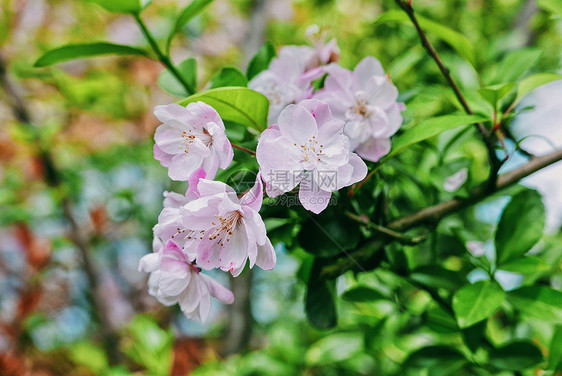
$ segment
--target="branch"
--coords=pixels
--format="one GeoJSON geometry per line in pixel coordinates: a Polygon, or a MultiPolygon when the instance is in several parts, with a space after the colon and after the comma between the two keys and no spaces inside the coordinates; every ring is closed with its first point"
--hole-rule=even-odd
{"type": "Polygon", "coordinates": [[[134,14],[135,21],[136,21],[143,35],[148,42],[154,52],[159,60],[170,72],[179,83],[183,86],[186,91],[188,95],[195,94],[195,89],[186,81],[173,64],[168,56],[163,53],[142,19],[139,14],[134,14]]]}
{"type": "Polygon", "coordinates": [[[232,147],[246,152],[254,156],[257,154],[253,151],[249,149],[236,144],[231,143],[232,147]]]}
{"type": "MultiPolygon", "coordinates": [[[[546,167],[562,160],[562,148],[544,156],[532,158],[529,162],[524,165],[499,176],[496,181],[494,190],[490,191],[486,183],[474,189],[470,197],[466,199],[453,199],[421,210],[417,212],[395,220],[388,224],[387,228],[394,231],[401,232],[425,224],[436,224],[447,216],[458,211],[476,204],[497,192],[519,182],[522,179],[546,167]]],[[[361,249],[350,254],[350,257],[342,259],[334,264],[324,267],[321,273],[321,278],[335,278],[349,270],[352,270],[356,264],[368,259],[384,246],[384,243],[380,243],[378,247],[370,247],[368,253],[361,249]]],[[[381,242],[378,239],[370,243],[381,242]]]]}
{"type": "MultiPolygon", "coordinates": [[[[473,113],[455,81],[448,70],[443,63],[437,52],[432,45],[420,25],[416,17],[412,6],[411,1],[395,0],[397,4],[401,7],[411,20],[418,33],[422,44],[439,68],[442,74],[453,91],[456,97],[467,114],[473,114],[473,113]]],[[[491,167],[488,189],[493,191],[497,174],[503,162],[496,156],[494,145],[495,143],[494,135],[489,133],[486,127],[481,123],[476,123],[475,126],[480,134],[482,139],[486,146],[488,153],[488,159],[491,167]]]]}
{"type": "MultiPolygon", "coordinates": [[[[64,196],[61,203],[63,214],[70,225],[70,238],[80,252],[82,258],[84,270],[87,276],[92,292],[92,304],[94,308],[94,312],[100,323],[105,350],[111,363],[115,364],[119,361],[118,338],[111,327],[108,312],[108,308],[100,293],[98,273],[91,259],[88,245],[72,212],[72,205],[70,199],[66,196],[64,196]]],[[[62,182],[60,177],[61,175],[56,166],[49,150],[44,149],[41,143],[29,113],[17,88],[10,80],[8,76],[5,62],[0,55],[0,84],[11,101],[11,106],[17,120],[34,130],[35,136],[34,141],[39,151],[39,158],[42,164],[44,172],[44,178],[47,185],[54,187],[60,187],[62,182]]]]}

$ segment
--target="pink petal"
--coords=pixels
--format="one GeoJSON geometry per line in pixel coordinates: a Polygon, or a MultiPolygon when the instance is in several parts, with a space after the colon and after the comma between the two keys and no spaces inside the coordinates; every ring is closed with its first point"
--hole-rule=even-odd
{"type": "Polygon", "coordinates": [[[373,76],[384,76],[384,71],[380,62],[376,58],[368,56],[362,60],[358,63],[354,70],[354,74],[356,75],[360,82],[365,82],[373,76]]]}
{"type": "Polygon", "coordinates": [[[332,193],[322,190],[313,182],[310,186],[305,189],[301,186],[299,190],[299,199],[304,208],[316,214],[318,214],[324,210],[329,204],[332,193]]]}
{"type": "Polygon", "coordinates": [[[209,289],[210,294],[222,303],[225,304],[232,304],[234,301],[234,296],[232,292],[220,284],[212,278],[208,276],[203,274],[199,274],[199,278],[203,279],[206,283],[209,289]]]}
{"type": "Polygon", "coordinates": [[[289,105],[280,113],[278,124],[282,134],[294,141],[298,145],[302,145],[308,142],[314,136],[318,135],[318,130],[316,122],[313,116],[308,112],[306,108],[296,105],[289,105]]]}
{"type": "Polygon", "coordinates": [[[240,200],[240,205],[249,207],[253,210],[257,212],[259,211],[262,205],[263,199],[263,185],[260,172],[256,177],[255,183],[253,187],[249,191],[244,194],[240,200]]]}
{"type": "Polygon", "coordinates": [[[262,245],[258,247],[258,253],[256,261],[257,266],[264,270],[270,270],[274,268],[276,264],[276,254],[274,249],[269,238],[266,238],[266,242],[262,245]]]}
{"type": "Polygon", "coordinates": [[[319,100],[315,99],[307,99],[309,100],[304,100],[298,103],[298,105],[303,107],[307,109],[312,115],[315,119],[319,130],[324,124],[332,119],[332,113],[328,104],[319,100]]]}
{"type": "Polygon", "coordinates": [[[359,146],[355,151],[360,156],[364,159],[371,161],[376,162],[383,156],[389,153],[391,146],[391,141],[387,138],[382,138],[378,139],[372,138],[367,141],[359,146]]]}

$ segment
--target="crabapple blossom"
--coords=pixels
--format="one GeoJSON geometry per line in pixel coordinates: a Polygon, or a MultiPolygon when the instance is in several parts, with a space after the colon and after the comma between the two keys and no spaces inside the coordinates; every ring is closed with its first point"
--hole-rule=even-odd
{"type": "Polygon", "coordinates": [[[349,139],[343,133],[344,121],[333,118],[329,107],[326,103],[316,100],[305,100],[296,105],[290,105],[280,114],[278,125],[269,128],[261,134],[258,144],[256,154],[262,176],[266,183],[267,193],[272,197],[291,190],[300,184],[299,199],[304,208],[317,214],[327,208],[332,192],[364,179],[367,173],[367,165],[354,153],[350,152],[349,139]]]}
{"type": "Polygon", "coordinates": [[[205,269],[219,268],[225,271],[230,271],[233,276],[238,276],[244,268],[248,259],[250,268],[256,265],[263,269],[268,270],[274,268],[276,261],[276,256],[272,245],[266,234],[265,224],[258,212],[261,208],[263,197],[263,186],[259,173],[255,183],[251,189],[239,198],[233,188],[222,182],[200,179],[197,188],[201,197],[192,201],[180,208],[181,220],[185,241],[184,248],[197,250],[196,256],[198,265],[205,269]]]}
{"type": "Polygon", "coordinates": [[[164,247],[159,240],[155,238],[155,252],[144,256],[139,262],[139,271],[150,273],[149,282],[149,294],[155,297],[163,304],[169,306],[177,303],[187,318],[194,319],[199,318],[203,323],[207,320],[211,307],[211,296],[225,304],[231,304],[234,300],[233,293],[208,276],[201,273],[199,268],[189,260],[187,256],[173,240],[168,240],[164,247]]]}
{"type": "Polygon", "coordinates": [[[186,107],[175,104],[156,106],[154,114],[163,124],[158,127],[155,134],[154,157],[164,166],[168,168],[168,174],[171,179],[183,181],[187,180],[193,172],[200,167],[204,169],[208,178],[214,178],[218,168],[225,169],[231,164],[233,156],[233,149],[225,133],[225,128],[222,120],[214,108],[203,102],[189,103],[186,107]]]}
{"type": "Polygon", "coordinates": [[[328,103],[335,117],[346,122],[344,132],[349,138],[352,149],[364,159],[376,162],[390,151],[390,138],[400,127],[402,123],[401,111],[404,105],[397,102],[398,91],[384,72],[380,62],[372,57],[366,57],[351,71],[336,64],[330,64],[324,68],[328,75],[323,88],[315,93],[314,97],[328,103]]]}
{"type": "Polygon", "coordinates": [[[265,95],[270,101],[268,124],[275,124],[280,113],[288,104],[295,103],[311,97],[313,93],[312,82],[321,77],[324,73],[322,65],[335,61],[339,58],[339,50],[334,39],[326,44],[319,43],[315,47],[305,46],[285,46],[279,49],[278,57],[272,60],[268,69],[263,71],[250,81],[249,87],[265,95]]]}

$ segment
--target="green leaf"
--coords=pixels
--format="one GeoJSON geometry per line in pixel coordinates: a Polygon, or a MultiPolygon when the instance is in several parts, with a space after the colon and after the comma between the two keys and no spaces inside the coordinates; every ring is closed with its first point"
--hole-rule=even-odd
{"type": "MultiPolygon", "coordinates": [[[[167,68],[166,70],[159,75],[158,81],[158,85],[169,94],[182,98],[186,98],[190,95],[183,86],[167,68]]],[[[178,72],[190,86],[190,87],[195,89],[197,86],[197,64],[195,58],[188,58],[176,66],[178,72]]]]}
{"type": "MultiPolygon", "coordinates": [[[[462,366],[466,362],[466,358],[458,351],[452,347],[441,345],[431,346],[425,347],[410,354],[404,363],[404,367],[413,369],[436,368],[442,368],[443,372],[446,368],[448,372],[453,372],[462,366]]],[[[428,374],[434,375],[436,373],[432,372],[428,374]]]]}
{"type": "Polygon", "coordinates": [[[275,57],[276,53],[275,49],[271,42],[267,41],[252,58],[249,63],[247,69],[246,73],[248,80],[250,80],[262,71],[267,69],[272,59],[275,57]]]}
{"type": "Polygon", "coordinates": [[[204,8],[210,4],[214,0],[193,0],[189,5],[185,7],[176,20],[173,27],[170,32],[167,39],[166,46],[166,51],[170,51],[171,42],[175,34],[179,31],[193,18],[203,11],[204,8]]]}
{"type": "Polygon", "coordinates": [[[337,325],[337,314],[334,299],[335,280],[327,281],[319,278],[319,274],[323,263],[317,259],[314,261],[307,286],[305,301],[305,309],[307,317],[311,324],[321,329],[326,329],[331,328],[337,325]]]}
{"type": "Polygon", "coordinates": [[[356,223],[347,217],[339,215],[333,210],[328,209],[315,216],[310,215],[307,220],[303,223],[298,236],[299,243],[306,251],[318,257],[329,257],[343,255],[345,251],[350,251],[357,245],[360,235],[360,230],[356,223]]]}
{"type": "Polygon", "coordinates": [[[529,342],[523,341],[515,341],[499,348],[491,350],[489,354],[488,363],[495,367],[503,370],[520,371],[534,366],[543,361],[543,357],[541,351],[536,346],[529,342]]]}
{"type": "Polygon", "coordinates": [[[562,371],[562,326],[559,325],[555,327],[554,333],[552,337],[550,349],[548,356],[548,364],[549,364],[548,368],[555,371],[562,371]]]}
{"type": "Polygon", "coordinates": [[[120,45],[104,42],[97,42],[99,43],[75,44],[70,44],[48,51],[35,62],[34,67],[43,67],[70,60],[87,57],[107,55],[127,55],[150,56],[149,53],[139,48],[124,45],[120,45]]]}
{"type": "Polygon", "coordinates": [[[536,88],[545,84],[558,80],[562,80],[562,74],[554,73],[538,73],[527,77],[522,80],[519,84],[515,101],[514,100],[514,105],[518,103],[524,96],[536,88]]]}
{"type": "Polygon", "coordinates": [[[341,362],[352,357],[363,350],[363,339],[360,333],[356,332],[349,332],[347,333],[335,333],[320,339],[311,345],[307,351],[305,356],[306,364],[313,366],[318,365],[325,367],[328,364],[333,364],[337,362],[341,362]]]}
{"type": "Polygon", "coordinates": [[[523,255],[533,247],[541,238],[545,223],[545,208],[542,202],[540,194],[533,190],[526,190],[514,196],[504,210],[496,231],[495,240],[495,244],[498,266],[523,255]]]}
{"type": "MultiPolygon", "coordinates": [[[[448,44],[462,57],[473,65],[475,62],[475,56],[472,44],[464,35],[448,27],[416,14],[419,23],[422,28],[448,44]]],[[[411,22],[407,14],[400,10],[392,10],[384,13],[378,18],[375,20],[375,24],[395,22],[411,26],[415,26],[411,22]]]]}
{"type": "Polygon", "coordinates": [[[508,53],[500,62],[497,67],[495,76],[491,83],[500,84],[498,83],[513,82],[518,81],[527,71],[534,67],[539,60],[542,54],[541,50],[533,48],[527,48],[508,53]]]}
{"type": "Polygon", "coordinates": [[[86,0],[86,1],[98,4],[107,10],[111,12],[122,13],[138,13],[147,6],[149,2],[142,1],[142,3],[138,0],[86,0]]]}
{"type": "Polygon", "coordinates": [[[179,102],[179,104],[185,106],[190,103],[198,101],[202,101],[215,108],[223,120],[239,123],[255,129],[262,132],[267,126],[267,117],[269,106],[269,100],[262,94],[250,89],[242,87],[226,87],[207,90],[191,96],[186,99],[179,102]]]}
{"type": "Polygon", "coordinates": [[[532,256],[528,256],[526,257],[518,258],[501,266],[501,270],[517,273],[524,274],[531,274],[543,272],[549,270],[549,266],[546,262],[539,258],[532,256]]]}
{"type": "Polygon", "coordinates": [[[353,302],[369,302],[379,300],[383,300],[388,299],[376,290],[368,286],[362,285],[358,285],[352,287],[344,292],[341,297],[343,300],[353,302]]]}
{"type": "Polygon", "coordinates": [[[70,358],[76,363],[88,367],[94,374],[103,374],[109,366],[105,353],[101,348],[89,343],[78,343],[72,345],[69,349],[70,358]]]}
{"type": "Polygon", "coordinates": [[[480,94],[492,107],[496,111],[498,110],[498,106],[500,101],[514,89],[516,83],[507,83],[503,84],[499,84],[486,87],[479,89],[480,94]]]}
{"type": "Polygon", "coordinates": [[[416,268],[410,275],[411,279],[425,286],[433,288],[442,288],[448,290],[456,290],[466,283],[466,278],[458,273],[445,269],[437,265],[428,265],[416,268]]]}
{"type": "Polygon", "coordinates": [[[452,306],[456,316],[458,324],[462,328],[466,328],[476,323],[485,319],[494,313],[501,305],[505,296],[505,292],[497,283],[489,281],[480,281],[466,286],[456,292],[453,297],[452,306]]]}
{"type": "Polygon", "coordinates": [[[514,307],[527,315],[540,320],[549,322],[562,323],[562,292],[543,286],[526,286],[513,291],[508,292],[507,299],[514,307]]]}
{"type": "Polygon", "coordinates": [[[412,145],[435,136],[445,131],[459,127],[480,122],[486,120],[483,117],[475,115],[446,115],[444,116],[434,117],[423,121],[407,130],[401,135],[394,139],[391,152],[385,157],[384,161],[400,153],[412,145]]]}
{"type": "Polygon", "coordinates": [[[210,81],[211,85],[210,88],[225,87],[234,86],[243,87],[247,87],[248,81],[245,74],[241,70],[236,67],[224,67],[212,77],[210,81]]]}
{"type": "Polygon", "coordinates": [[[537,6],[542,9],[555,14],[562,15],[562,0],[538,0],[537,2],[537,6]]]}

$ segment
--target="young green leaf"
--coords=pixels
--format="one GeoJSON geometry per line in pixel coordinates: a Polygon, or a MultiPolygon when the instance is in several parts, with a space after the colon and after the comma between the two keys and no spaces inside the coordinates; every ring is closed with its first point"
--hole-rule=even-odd
{"type": "Polygon", "coordinates": [[[448,290],[456,290],[466,283],[466,278],[458,273],[445,269],[437,265],[427,265],[416,268],[410,275],[410,278],[420,284],[433,288],[442,288],[448,290]]]}
{"type": "Polygon", "coordinates": [[[518,103],[524,96],[533,90],[538,87],[557,80],[562,80],[562,74],[556,73],[539,73],[532,75],[525,78],[520,82],[517,91],[517,95],[514,101],[514,105],[518,103]]]}
{"type": "Polygon", "coordinates": [[[531,274],[543,272],[549,270],[549,266],[546,262],[539,258],[532,256],[528,256],[519,258],[505,264],[501,265],[501,270],[517,273],[524,274],[531,274]]]}
{"type": "Polygon", "coordinates": [[[527,286],[508,292],[507,299],[515,308],[530,316],[542,321],[562,323],[562,292],[543,286],[527,286]]]}
{"type": "Polygon", "coordinates": [[[508,82],[513,82],[517,81],[528,71],[536,65],[542,55],[542,50],[531,48],[519,50],[508,53],[500,62],[497,67],[495,76],[491,83],[494,84],[498,84],[508,82]]]}
{"type": "MultiPolygon", "coordinates": [[[[459,55],[473,65],[475,64],[475,56],[472,44],[464,35],[448,27],[416,14],[416,17],[421,27],[426,31],[450,45],[459,55]]],[[[411,26],[413,26],[406,13],[399,10],[392,10],[383,13],[374,23],[378,24],[390,22],[395,22],[411,26]]]]}
{"type": "Polygon", "coordinates": [[[505,293],[501,287],[496,283],[491,281],[480,281],[473,284],[465,286],[454,294],[452,304],[458,323],[461,328],[465,328],[485,319],[494,313],[501,305],[505,297],[505,293]]]}
{"type": "Polygon", "coordinates": [[[200,13],[204,8],[210,4],[214,0],[192,0],[190,4],[184,8],[176,20],[173,27],[170,32],[167,39],[166,46],[166,51],[169,52],[172,40],[175,34],[183,28],[189,21],[200,13]]]}
{"type": "Polygon", "coordinates": [[[386,160],[400,153],[404,150],[412,145],[437,135],[447,130],[453,129],[458,127],[476,123],[485,120],[483,117],[475,115],[447,115],[443,116],[435,117],[423,121],[417,125],[412,127],[396,138],[393,142],[391,152],[383,159],[386,160]]]}
{"type": "Polygon", "coordinates": [[[504,84],[499,84],[486,87],[479,89],[480,94],[492,107],[496,112],[499,106],[499,102],[514,89],[516,83],[506,83],[504,84]]]}
{"type": "MultiPolygon", "coordinates": [[[[172,73],[168,70],[164,70],[160,75],[158,79],[158,85],[164,90],[170,94],[182,98],[186,98],[189,94],[180,82],[179,83],[172,73]]],[[[197,66],[195,58],[188,58],[177,65],[177,70],[188,84],[193,88],[197,88],[197,66]]]]}
{"type": "Polygon", "coordinates": [[[249,81],[250,80],[262,71],[268,68],[271,61],[275,56],[276,52],[274,46],[269,41],[264,44],[252,58],[249,63],[247,69],[246,75],[249,81]]]}
{"type": "Polygon", "coordinates": [[[499,369],[514,371],[521,371],[536,365],[544,360],[541,352],[535,345],[530,342],[522,341],[515,341],[499,348],[490,351],[489,356],[488,363],[499,369]]]}
{"type": "Polygon", "coordinates": [[[550,349],[548,357],[548,364],[549,364],[548,368],[558,372],[562,371],[562,325],[557,325],[554,330],[554,333],[552,337],[550,349]]]}
{"type": "Polygon", "coordinates": [[[210,81],[211,85],[210,88],[224,87],[235,86],[242,87],[246,87],[248,83],[246,76],[241,70],[236,67],[230,67],[226,66],[228,67],[224,67],[212,77],[210,81]]]}
{"type": "Polygon", "coordinates": [[[250,89],[242,87],[222,87],[208,90],[198,93],[178,102],[181,105],[185,106],[190,103],[198,101],[202,101],[215,108],[223,120],[239,123],[262,132],[267,126],[267,118],[269,106],[269,100],[262,94],[250,89]]]}
{"type": "Polygon", "coordinates": [[[541,198],[540,194],[533,190],[526,190],[514,196],[504,210],[496,231],[495,240],[495,245],[497,258],[497,262],[500,266],[508,261],[515,259],[523,255],[533,247],[541,238],[545,223],[545,208],[541,198]]]}
{"type": "Polygon", "coordinates": [[[111,12],[120,13],[138,13],[148,5],[148,3],[142,3],[138,0],[86,0],[86,1],[98,4],[107,10],[111,12]]]}
{"type": "Polygon", "coordinates": [[[139,48],[125,45],[121,45],[104,42],[96,42],[98,43],[70,44],[56,48],[47,52],[43,55],[35,62],[34,67],[43,67],[70,60],[81,58],[106,55],[135,55],[148,57],[150,56],[148,52],[139,48]]]}

